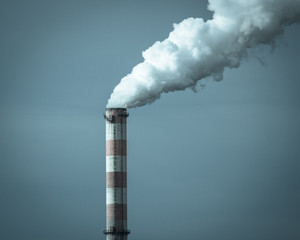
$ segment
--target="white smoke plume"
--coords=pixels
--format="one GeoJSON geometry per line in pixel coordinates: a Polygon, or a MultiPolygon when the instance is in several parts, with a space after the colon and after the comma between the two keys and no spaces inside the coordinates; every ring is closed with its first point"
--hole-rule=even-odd
{"type": "Polygon", "coordinates": [[[187,88],[194,89],[198,81],[211,75],[217,81],[222,80],[225,67],[232,68],[238,68],[242,59],[246,54],[248,49],[260,45],[268,44],[273,45],[277,37],[283,34],[285,27],[292,24],[300,21],[300,0],[209,0],[208,9],[214,12],[212,19],[205,21],[201,18],[189,18],[184,20],[178,24],[174,24],[174,29],[164,41],[155,43],[143,53],[144,61],[134,67],[131,73],[121,79],[121,81],[115,88],[108,102],[107,107],[120,107],[129,108],[141,106],[151,103],[160,98],[161,94],[173,91],[183,90],[187,88]]]}

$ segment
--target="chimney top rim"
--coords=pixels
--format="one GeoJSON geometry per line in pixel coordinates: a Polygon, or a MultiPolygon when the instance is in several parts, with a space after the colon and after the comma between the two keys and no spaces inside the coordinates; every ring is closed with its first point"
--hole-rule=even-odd
{"type": "Polygon", "coordinates": [[[126,110],[128,108],[106,108],[106,110],[126,110]]]}

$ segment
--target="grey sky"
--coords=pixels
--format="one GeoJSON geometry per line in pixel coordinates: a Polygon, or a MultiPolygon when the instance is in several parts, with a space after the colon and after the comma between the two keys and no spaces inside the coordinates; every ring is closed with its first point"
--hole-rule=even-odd
{"type": "MultiPolygon", "coordinates": [[[[101,231],[105,226],[105,124],[102,116],[108,99],[115,85],[142,59],[141,52],[158,40],[164,40],[172,29],[172,24],[189,17],[211,18],[211,13],[206,10],[207,1],[0,1],[1,50],[0,59],[1,138],[0,153],[0,191],[1,221],[0,238],[9,240],[22,239],[26,240],[105,239],[101,231]]],[[[132,232],[129,239],[198,239],[215,240],[219,239],[294,240],[299,239],[300,211],[299,173],[300,167],[300,113],[299,52],[300,30],[298,25],[287,28],[282,43],[272,54],[270,48],[260,48],[252,51],[239,69],[225,71],[224,80],[217,83],[208,78],[205,89],[195,93],[190,90],[167,94],[153,104],[140,108],[129,110],[128,127],[128,225],[132,232]],[[254,57],[258,55],[265,59],[265,67],[254,57]]]]}

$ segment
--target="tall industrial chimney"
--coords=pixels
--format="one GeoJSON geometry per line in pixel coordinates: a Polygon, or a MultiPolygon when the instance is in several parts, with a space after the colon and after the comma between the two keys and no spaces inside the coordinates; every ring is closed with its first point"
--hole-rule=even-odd
{"type": "Polygon", "coordinates": [[[127,228],[127,159],[126,124],[127,115],[126,108],[107,108],[104,116],[106,120],[106,228],[104,231],[107,240],[127,240],[127,236],[130,232],[127,228]]]}

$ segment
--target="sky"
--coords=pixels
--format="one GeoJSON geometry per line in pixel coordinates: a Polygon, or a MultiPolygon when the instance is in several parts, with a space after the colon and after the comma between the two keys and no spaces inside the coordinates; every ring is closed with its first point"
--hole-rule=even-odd
{"type": "MultiPolygon", "coordinates": [[[[0,64],[0,143],[0,238],[10,240],[22,239],[27,240],[106,239],[101,230],[105,228],[105,123],[103,117],[108,98],[122,77],[131,72],[132,67],[142,61],[142,52],[156,41],[165,39],[173,28],[173,23],[178,23],[189,17],[201,17],[205,20],[212,18],[212,13],[206,10],[207,1],[191,0],[140,1],[44,0],[1,0],[0,5],[0,64]]],[[[165,94],[153,104],[128,110],[128,227],[132,232],[128,239],[160,239],[253,240],[295,240],[300,238],[300,192],[299,188],[300,176],[300,106],[299,57],[300,25],[294,25],[287,28],[276,49],[261,47],[251,50],[238,69],[226,69],[222,82],[215,82],[210,78],[203,80],[207,85],[203,88],[198,84],[196,93],[190,90],[165,94]]]]}

